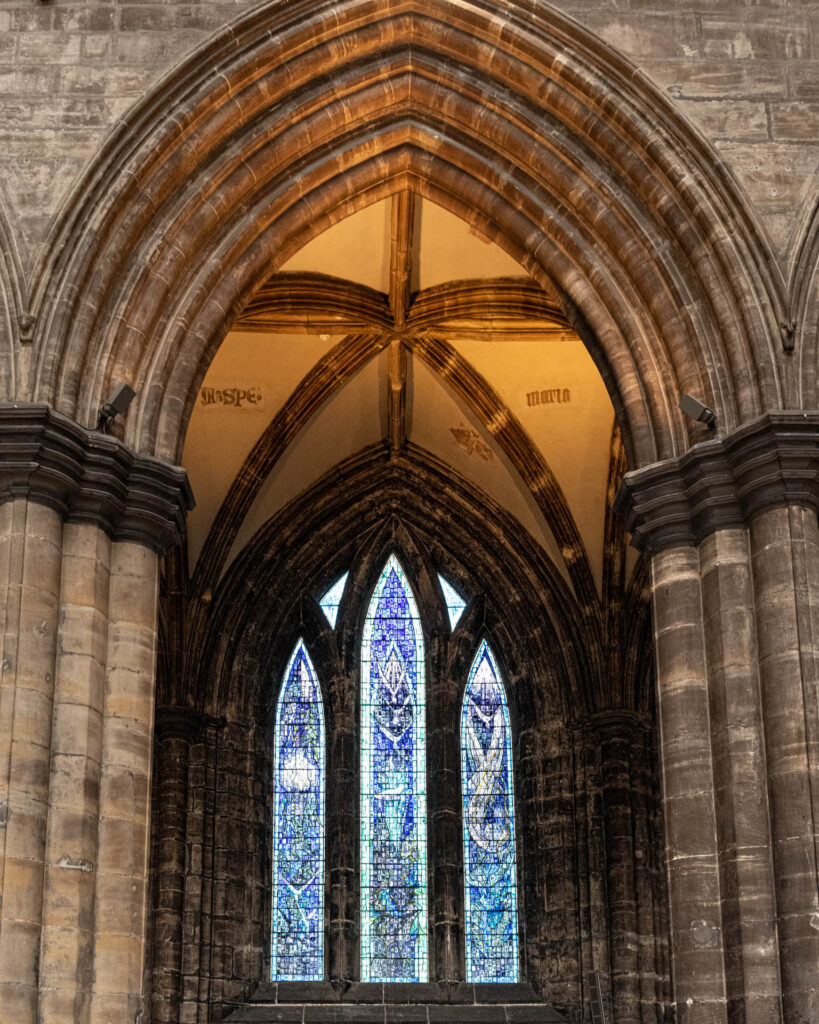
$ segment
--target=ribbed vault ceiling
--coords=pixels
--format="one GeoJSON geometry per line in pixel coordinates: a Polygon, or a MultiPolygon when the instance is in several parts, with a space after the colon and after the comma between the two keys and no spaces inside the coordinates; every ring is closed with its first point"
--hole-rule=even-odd
{"type": "Polygon", "coordinates": [[[554,562],[581,602],[595,600],[601,589],[614,411],[603,383],[582,341],[567,325],[554,295],[530,279],[502,248],[485,241],[451,213],[406,191],[356,212],[311,241],[259,286],[210,366],[191,417],[183,458],[199,502],[189,521],[189,569],[200,589],[217,585],[225,570],[266,521],[345,459],[378,442],[397,452],[408,442],[429,452],[511,514],[554,562]]]}

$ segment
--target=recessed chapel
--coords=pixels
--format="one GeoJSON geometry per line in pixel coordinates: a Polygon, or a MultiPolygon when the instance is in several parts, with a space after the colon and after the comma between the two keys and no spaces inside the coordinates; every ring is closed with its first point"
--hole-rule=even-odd
{"type": "Polygon", "coordinates": [[[1,1024],[561,1024],[819,1024],[819,8],[814,1],[659,0],[3,0],[0,16],[0,1016],[1,1024]]]}

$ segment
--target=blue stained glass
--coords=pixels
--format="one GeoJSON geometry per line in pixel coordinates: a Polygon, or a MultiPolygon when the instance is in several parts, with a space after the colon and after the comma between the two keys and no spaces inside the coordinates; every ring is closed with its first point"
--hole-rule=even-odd
{"type": "Polygon", "coordinates": [[[415,600],[398,560],[391,555],[379,579],[366,616],[362,648],[361,720],[362,724],[361,817],[361,979],[366,982],[382,981],[417,982],[428,979],[425,736],[425,671],[423,638],[415,600]]]}
{"type": "Polygon", "coordinates": [[[467,604],[466,600],[439,574],[438,578],[446,603],[452,630],[454,630],[467,604]]]}
{"type": "Polygon", "coordinates": [[[327,591],[319,600],[319,604],[332,628],[335,629],[339,607],[348,576],[346,571],[327,591]]]}
{"type": "Polygon", "coordinates": [[[271,978],[275,980],[321,980],[323,975],[324,897],[324,828],[325,732],[322,702],[316,675],[303,642],[299,640],[286,671],[277,706],[275,726],[274,781],[275,792],[274,813],[271,978]]]}
{"type": "Polygon", "coordinates": [[[483,641],[470,671],[464,698],[461,717],[461,754],[465,883],[466,974],[467,982],[517,982],[519,978],[514,803],[512,772],[511,731],[508,708],[501,676],[488,644],[483,641]]]}

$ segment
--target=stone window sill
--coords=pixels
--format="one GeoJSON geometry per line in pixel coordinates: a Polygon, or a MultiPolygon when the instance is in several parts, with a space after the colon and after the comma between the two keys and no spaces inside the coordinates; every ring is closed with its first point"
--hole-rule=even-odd
{"type": "Polygon", "coordinates": [[[260,984],[247,1004],[234,1011],[226,1020],[232,1024],[266,1024],[272,1022],[299,1024],[564,1024],[565,1019],[551,1007],[539,1001],[533,989],[527,984],[407,984],[395,983],[377,984],[355,983],[346,988],[327,982],[282,982],[260,984]]]}

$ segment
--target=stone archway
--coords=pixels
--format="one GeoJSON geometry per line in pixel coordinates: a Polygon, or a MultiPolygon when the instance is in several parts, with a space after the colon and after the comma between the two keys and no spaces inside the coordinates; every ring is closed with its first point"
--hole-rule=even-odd
{"type": "Polygon", "coordinates": [[[192,395],[225,330],[265,273],[332,222],[406,184],[458,214],[512,253],[535,278],[552,281],[606,376],[635,466],[679,453],[687,445],[687,429],[675,406],[680,391],[691,391],[715,407],[726,430],[782,402],[777,357],[781,295],[750,217],[715,156],[662,97],[608,48],[558,12],[518,2],[487,8],[411,0],[378,10],[360,1],[339,5],[266,6],[230,26],[133,111],[94,167],[59,229],[41,284],[34,395],[86,423],[112,379],[129,379],[141,396],[127,424],[126,440],[138,450],[177,459],[192,395]]]}
{"type": "Polygon", "coordinates": [[[154,675],[157,551],[175,537],[189,499],[177,463],[195,391],[225,332],[272,269],[330,223],[407,187],[463,218],[556,292],[607,381],[635,472],[626,487],[632,527],[652,554],[666,797],[675,829],[668,842],[675,980],[680,1020],[802,1024],[816,1010],[817,812],[814,644],[819,588],[815,471],[816,417],[782,414],[791,403],[782,358],[783,289],[741,196],[716,155],[631,65],[564,15],[536,3],[405,0],[382,6],[364,1],[298,3],[265,5],[226,28],[126,115],[79,187],[53,234],[31,294],[38,316],[32,353],[31,406],[3,409],[4,425],[30,446],[5,458],[1,539],[9,552],[4,608],[15,661],[3,679],[14,699],[4,705],[4,883],[25,836],[41,837],[26,864],[33,884],[4,908],[0,961],[15,968],[0,978],[0,1006],[15,1021],[72,1011],[99,1023],[140,1013],[144,941],[146,828],[154,675]],[[93,434],[96,410],[115,380],[127,380],[139,392],[119,442],[93,434]],[[677,413],[677,398],[687,390],[714,407],[725,439],[700,445],[703,433],[677,413]],[[66,751],[78,681],[92,727],[66,751]],[[47,778],[64,770],[81,796],[78,807],[65,808],[47,778]],[[51,956],[62,933],[70,933],[69,956],[51,956]],[[136,852],[123,870],[123,834],[136,852]],[[64,860],[69,837],[77,853],[64,860]]]}

